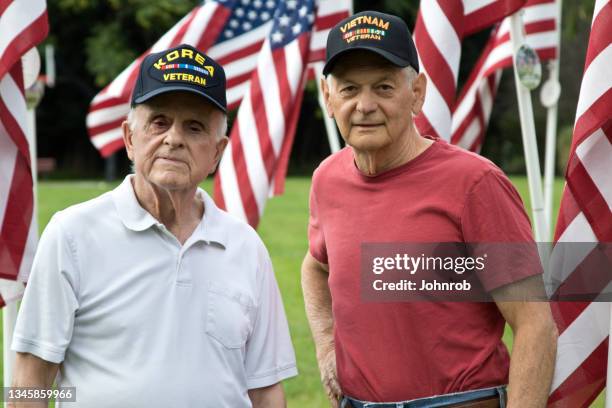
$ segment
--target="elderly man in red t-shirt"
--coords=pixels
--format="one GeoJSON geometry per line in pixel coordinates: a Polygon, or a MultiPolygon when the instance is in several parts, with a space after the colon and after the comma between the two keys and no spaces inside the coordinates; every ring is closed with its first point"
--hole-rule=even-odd
{"type": "Polygon", "coordinates": [[[397,17],[368,10],[348,18],[332,29],[327,42],[327,59],[322,82],[328,114],[334,118],[348,147],[326,159],[314,173],[310,199],[309,250],[302,265],[302,281],[307,313],[315,343],[322,381],[333,406],[362,407],[545,407],[551,383],[556,352],[556,328],[547,302],[505,301],[508,291],[520,292],[522,285],[542,272],[517,258],[507,259],[512,266],[510,273],[481,282],[495,302],[363,302],[360,269],[361,244],[365,242],[489,242],[532,242],[531,227],[518,194],[504,173],[488,160],[437,139],[420,136],[412,119],[421,112],[426,90],[426,76],[419,72],[417,53],[406,24],[397,17]],[[512,359],[501,339],[507,321],[514,333],[512,359]]]}

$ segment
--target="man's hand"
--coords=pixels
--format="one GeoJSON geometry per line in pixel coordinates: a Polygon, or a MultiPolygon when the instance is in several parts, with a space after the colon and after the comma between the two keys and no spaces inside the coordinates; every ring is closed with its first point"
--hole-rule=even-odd
{"type": "Polygon", "coordinates": [[[336,357],[334,349],[331,349],[318,360],[322,384],[333,408],[337,408],[339,404],[339,400],[342,394],[337,378],[336,361],[336,357]]]}
{"type": "Polygon", "coordinates": [[[524,293],[533,293],[533,287],[539,284],[540,277],[531,277],[495,290],[492,294],[500,311],[514,332],[514,341],[511,357],[508,390],[508,408],[542,408],[546,407],[554,370],[558,334],[551,312],[549,303],[545,302],[519,301],[503,301],[499,299],[513,299],[509,294],[524,293]]]}
{"type": "Polygon", "coordinates": [[[333,408],[338,407],[338,400],[341,395],[341,391],[337,380],[335,348],[333,334],[332,302],[328,282],[329,273],[328,266],[319,262],[307,252],[302,265],[302,286],[307,315],[316,348],[317,357],[323,385],[333,408]]]}

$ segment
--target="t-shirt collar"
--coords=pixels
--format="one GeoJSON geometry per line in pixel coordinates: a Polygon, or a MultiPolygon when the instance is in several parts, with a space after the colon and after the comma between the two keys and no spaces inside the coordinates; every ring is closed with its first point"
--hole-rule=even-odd
{"type": "MultiPolygon", "coordinates": [[[[132,181],[133,175],[131,174],[126,176],[122,183],[112,191],[112,196],[120,218],[126,228],[135,231],[143,231],[153,226],[161,224],[160,222],[141,206],[137,199],[133,188],[132,181]]],[[[203,218],[194,231],[190,240],[201,240],[207,242],[214,242],[222,245],[225,249],[227,242],[227,232],[222,223],[222,214],[212,199],[205,191],[198,187],[196,194],[203,200],[205,209],[203,218]]]]}

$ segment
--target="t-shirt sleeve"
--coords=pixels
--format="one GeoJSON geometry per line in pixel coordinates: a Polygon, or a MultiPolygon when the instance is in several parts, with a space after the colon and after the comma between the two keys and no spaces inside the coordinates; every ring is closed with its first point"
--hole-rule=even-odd
{"type": "Polygon", "coordinates": [[[13,351],[30,353],[44,360],[54,363],[61,363],[64,359],[65,351],[71,340],[75,313],[78,308],[76,255],[72,242],[62,228],[58,216],[54,216],[46,228],[40,239],[27,285],[17,318],[12,345],[13,351]]]}
{"type": "Polygon", "coordinates": [[[508,178],[497,168],[493,168],[481,177],[470,190],[467,197],[461,218],[461,225],[464,241],[481,253],[485,252],[488,256],[485,269],[479,274],[479,278],[487,291],[542,273],[537,247],[534,242],[530,223],[519,194],[508,178]]]}
{"type": "Polygon", "coordinates": [[[260,251],[258,276],[259,296],[254,326],[246,345],[246,352],[245,365],[247,377],[247,389],[261,388],[275,384],[287,378],[297,375],[296,360],[281,296],[275,277],[271,261],[266,250],[263,247],[260,251]]]}
{"type": "Polygon", "coordinates": [[[310,254],[318,261],[324,264],[328,263],[327,253],[324,234],[320,221],[320,215],[315,190],[314,186],[310,190],[309,209],[309,223],[308,228],[309,250],[310,254]]]}

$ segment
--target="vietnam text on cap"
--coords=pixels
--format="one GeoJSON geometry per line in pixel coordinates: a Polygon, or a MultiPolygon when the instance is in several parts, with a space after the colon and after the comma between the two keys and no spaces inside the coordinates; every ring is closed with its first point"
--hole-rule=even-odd
{"type": "Polygon", "coordinates": [[[324,76],[329,74],[340,56],[353,50],[367,50],[376,53],[399,67],[412,66],[418,73],[419,65],[417,51],[408,27],[402,19],[394,15],[373,11],[364,11],[344,19],[331,29],[327,39],[326,56],[326,61],[323,71],[324,76]]]}

